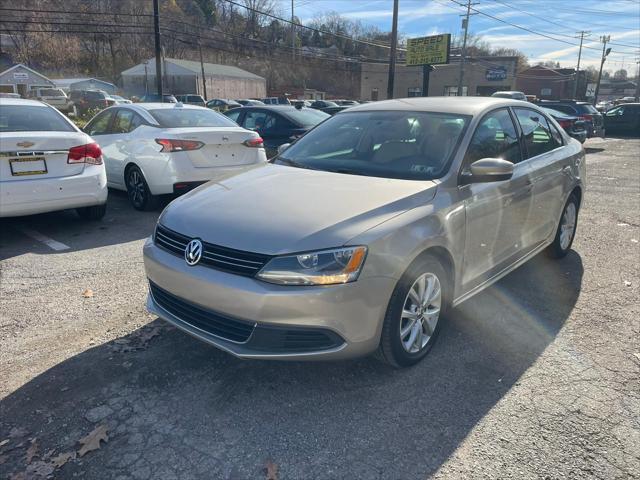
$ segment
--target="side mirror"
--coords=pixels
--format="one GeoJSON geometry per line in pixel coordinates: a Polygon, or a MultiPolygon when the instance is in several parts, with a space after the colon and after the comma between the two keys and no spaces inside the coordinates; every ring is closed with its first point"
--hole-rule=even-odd
{"type": "Polygon", "coordinates": [[[282,153],[292,145],[289,143],[284,143],[277,148],[277,153],[278,155],[282,153]]]}
{"type": "Polygon", "coordinates": [[[514,164],[505,160],[497,158],[485,158],[476,161],[470,165],[470,171],[461,175],[461,184],[465,185],[472,183],[484,183],[509,180],[513,176],[514,164]]]}

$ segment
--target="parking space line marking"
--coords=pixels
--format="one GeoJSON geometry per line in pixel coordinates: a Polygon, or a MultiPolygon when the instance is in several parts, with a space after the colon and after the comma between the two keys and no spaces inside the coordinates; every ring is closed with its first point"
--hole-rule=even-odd
{"type": "Polygon", "coordinates": [[[34,230],[28,228],[20,227],[19,230],[26,235],[46,245],[50,248],[56,251],[60,251],[69,249],[71,248],[67,245],[50,238],[34,230]]]}

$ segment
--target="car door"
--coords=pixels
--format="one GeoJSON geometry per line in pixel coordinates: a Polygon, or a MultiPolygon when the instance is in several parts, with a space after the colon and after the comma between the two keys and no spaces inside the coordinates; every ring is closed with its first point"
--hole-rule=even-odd
{"type": "Polygon", "coordinates": [[[524,148],[525,160],[530,166],[533,185],[533,203],[530,215],[525,238],[529,247],[534,248],[554,235],[559,217],[570,182],[571,168],[562,137],[551,122],[539,111],[529,108],[515,107],[514,113],[520,127],[524,148]]]}
{"type": "Polygon", "coordinates": [[[135,156],[135,151],[140,146],[140,142],[136,142],[132,132],[145,123],[139,115],[130,109],[122,108],[116,112],[113,120],[111,129],[112,133],[110,136],[112,140],[107,153],[109,160],[109,166],[107,170],[108,181],[120,188],[125,188],[124,177],[124,170],[126,166],[135,156]]]}
{"type": "Polygon", "coordinates": [[[508,108],[501,108],[486,114],[479,122],[468,147],[460,173],[467,173],[472,162],[485,158],[500,158],[514,163],[514,172],[511,180],[485,183],[473,183],[459,187],[464,198],[466,222],[464,265],[462,283],[464,289],[469,290],[500,272],[522,255],[531,204],[531,185],[529,163],[523,162],[521,144],[515,122],[508,108]]]}
{"type": "Polygon", "coordinates": [[[83,130],[95,140],[101,147],[103,154],[103,159],[107,176],[107,182],[112,187],[114,178],[113,171],[113,163],[111,159],[112,155],[111,153],[113,144],[116,140],[117,136],[113,134],[111,129],[113,121],[114,115],[117,109],[109,109],[100,113],[87,124],[83,130]]]}

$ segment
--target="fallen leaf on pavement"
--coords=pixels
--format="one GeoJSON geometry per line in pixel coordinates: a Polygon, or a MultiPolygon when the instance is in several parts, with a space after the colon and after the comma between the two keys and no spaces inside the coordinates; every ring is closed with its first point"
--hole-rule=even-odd
{"type": "Polygon", "coordinates": [[[89,289],[85,289],[82,294],[83,297],[86,298],[90,298],[94,296],[94,294],[93,290],[89,289]]]}
{"type": "Polygon", "coordinates": [[[87,435],[79,440],[79,441],[83,446],[78,450],[78,454],[80,457],[84,456],[88,452],[96,450],[100,448],[100,441],[108,442],[109,438],[107,434],[108,428],[107,424],[104,424],[97,427],[91,432],[87,435]]]}
{"type": "Polygon", "coordinates": [[[27,464],[30,464],[35,456],[37,455],[38,446],[37,439],[35,438],[31,440],[31,443],[26,452],[25,460],[27,464]]]}
{"type": "Polygon", "coordinates": [[[264,470],[266,475],[266,480],[278,480],[278,465],[274,463],[270,460],[269,459],[266,463],[264,470]]]}
{"type": "Polygon", "coordinates": [[[4,447],[3,446],[8,444],[10,441],[10,439],[7,439],[0,441],[0,447],[4,447]]]}
{"type": "Polygon", "coordinates": [[[66,453],[62,453],[51,459],[51,464],[56,468],[60,468],[68,462],[68,461],[76,458],[76,452],[64,452],[66,453]]]}

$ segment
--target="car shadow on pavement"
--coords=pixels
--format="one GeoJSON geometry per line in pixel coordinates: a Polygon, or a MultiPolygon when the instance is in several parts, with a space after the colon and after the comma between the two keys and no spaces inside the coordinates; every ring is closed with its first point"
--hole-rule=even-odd
{"type": "Polygon", "coordinates": [[[124,243],[145,238],[152,233],[161,209],[145,212],[135,210],[130,204],[126,193],[109,189],[106,217],[98,221],[89,221],[81,219],[74,210],[68,210],[21,217],[0,218],[0,261],[27,253],[46,254],[64,253],[124,243]],[[54,242],[55,248],[51,248],[46,242],[54,242]]]}
{"type": "MultiPolygon", "coordinates": [[[[37,437],[41,452],[55,449],[55,454],[78,448],[77,440],[102,423],[109,425],[109,441],[99,449],[63,465],[55,478],[196,478],[241,479],[265,478],[262,470],[268,459],[279,466],[281,479],[338,478],[352,479],[425,478],[435,473],[490,410],[503,398],[558,334],[573,309],[581,289],[583,268],[580,256],[574,251],[558,262],[539,255],[490,288],[454,309],[429,357],[411,369],[393,370],[372,358],[330,363],[286,363],[239,360],[200,342],[158,320],[129,335],[85,351],[49,369],[0,401],[0,439],[14,427],[25,429],[24,437],[37,437]]],[[[25,446],[7,452],[4,467],[8,473],[24,470],[25,446]]]]}

